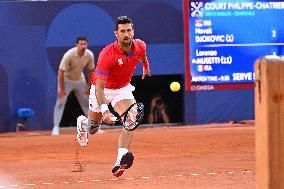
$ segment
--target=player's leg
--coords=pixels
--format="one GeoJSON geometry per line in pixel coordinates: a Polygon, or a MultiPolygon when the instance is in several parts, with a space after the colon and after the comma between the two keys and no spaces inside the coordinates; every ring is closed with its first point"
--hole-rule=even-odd
{"type": "MultiPolygon", "coordinates": [[[[100,130],[101,120],[102,120],[102,116],[101,112],[100,107],[97,101],[95,91],[95,85],[92,85],[90,90],[89,101],[89,106],[88,121],[89,119],[88,126],[90,134],[94,134],[100,130]]],[[[106,93],[106,98],[108,99],[109,97],[106,93]]]]}
{"type": "Polygon", "coordinates": [[[88,133],[90,130],[90,134],[95,134],[98,130],[100,126],[102,116],[100,110],[100,108],[97,102],[95,94],[95,87],[96,86],[92,85],[90,90],[89,101],[89,105],[88,118],[82,115],[77,118],[77,139],[80,145],[82,146],[86,146],[88,143],[88,133]]]}
{"type": "MultiPolygon", "coordinates": [[[[118,147],[120,148],[124,148],[128,149],[131,143],[133,136],[133,132],[131,131],[127,131],[127,130],[123,128],[119,137],[118,142],[118,147]]],[[[133,99],[125,99],[116,103],[114,110],[120,115],[122,115],[131,105],[135,103],[135,100],[133,99]]]]}
{"type": "Polygon", "coordinates": [[[73,89],[73,84],[65,81],[64,83],[65,87],[65,91],[66,95],[65,96],[61,98],[57,96],[56,103],[54,109],[53,120],[53,124],[52,135],[57,136],[55,135],[59,135],[59,127],[62,117],[65,106],[67,99],[67,98],[73,89]]]}
{"type": "Polygon", "coordinates": [[[90,95],[91,101],[90,99],[91,104],[90,111],[89,108],[89,99],[86,93],[87,85],[85,81],[80,81],[76,83],[76,85],[75,94],[82,109],[85,115],[86,116],[79,116],[77,119],[77,139],[81,146],[86,146],[88,143],[88,130],[90,134],[94,134],[100,129],[101,115],[98,105],[93,103],[94,100],[92,95],[95,95],[94,94],[90,95]],[[84,117],[87,116],[88,118],[84,117]]]}
{"type": "Polygon", "coordinates": [[[90,110],[88,116],[88,123],[89,133],[92,135],[96,133],[100,130],[101,130],[100,128],[102,116],[101,112],[94,112],[90,110]]]}
{"type": "MultiPolygon", "coordinates": [[[[133,131],[127,131],[127,130],[123,128],[118,139],[118,150],[117,159],[114,166],[112,170],[113,175],[117,177],[121,176],[123,174],[124,170],[129,168],[133,165],[134,156],[132,152],[128,151],[129,148],[133,138],[133,131]]],[[[122,115],[131,105],[135,103],[135,101],[134,97],[132,93],[135,89],[132,85],[128,85],[128,86],[118,90],[117,94],[113,101],[112,102],[113,107],[114,105],[114,110],[120,115],[122,115]]]]}
{"type": "Polygon", "coordinates": [[[88,117],[88,118],[82,115],[77,118],[77,139],[80,145],[82,146],[86,146],[88,143],[88,133],[93,134],[95,134],[99,129],[101,121],[101,118],[102,116],[100,112],[94,112],[91,110],[89,110],[88,117]]]}

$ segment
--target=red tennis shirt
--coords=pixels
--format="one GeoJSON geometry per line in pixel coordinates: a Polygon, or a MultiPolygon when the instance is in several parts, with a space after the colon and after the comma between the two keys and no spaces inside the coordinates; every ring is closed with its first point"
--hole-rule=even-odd
{"type": "Polygon", "coordinates": [[[139,39],[133,39],[134,50],[133,53],[128,54],[123,51],[119,47],[118,40],[106,46],[101,52],[99,56],[96,68],[92,76],[92,84],[95,84],[96,79],[105,80],[105,88],[112,89],[118,89],[123,87],[129,84],[134,73],[135,68],[140,61],[142,57],[144,57],[146,53],[146,46],[145,42],[139,39]]]}

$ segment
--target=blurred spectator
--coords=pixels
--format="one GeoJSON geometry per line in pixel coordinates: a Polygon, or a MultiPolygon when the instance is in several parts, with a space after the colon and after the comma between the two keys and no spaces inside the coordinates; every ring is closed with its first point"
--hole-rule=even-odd
{"type": "Polygon", "coordinates": [[[149,124],[162,123],[168,123],[170,122],[170,118],[169,118],[167,110],[167,106],[166,105],[162,99],[161,95],[158,94],[153,96],[150,105],[150,111],[147,117],[147,120],[149,124]]]}
{"type": "Polygon", "coordinates": [[[59,135],[59,126],[67,100],[67,98],[72,91],[73,91],[85,115],[88,115],[88,97],[90,90],[91,80],[91,76],[94,69],[94,56],[92,52],[88,48],[87,50],[88,45],[88,41],[87,37],[83,36],[79,36],[76,40],[76,46],[68,50],[64,55],[61,61],[58,72],[58,92],[56,104],[54,108],[54,125],[52,131],[52,135],[59,135]],[[86,78],[83,71],[86,67],[87,71],[87,76],[86,78]]]}

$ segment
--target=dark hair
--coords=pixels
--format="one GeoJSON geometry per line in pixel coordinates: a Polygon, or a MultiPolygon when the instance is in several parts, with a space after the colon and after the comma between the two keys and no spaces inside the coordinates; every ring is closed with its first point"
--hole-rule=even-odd
{"type": "Polygon", "coordinates": [[[118,17],[116,22],[115,31],[119,30],[118,29],[118,25],[121,24],[131,24],[133,28],[133,24],[130,18],[126,16],[121,16],[119,17],[118,17]]]}
{"type": "Polygon", "coordinates": [[[80,36],[76,38],[76,42],[78,45],[79,41],[84,40],[82,41],[87,41],[88,43],[88,38],[85,36],[80,36]]]}

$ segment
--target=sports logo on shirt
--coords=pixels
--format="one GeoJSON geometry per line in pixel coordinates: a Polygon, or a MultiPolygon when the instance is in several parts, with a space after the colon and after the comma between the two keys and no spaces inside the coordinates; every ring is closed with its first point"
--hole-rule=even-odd
{"type": "Polygon", "coordinates": [[[122,66],[123,64],[122,58],[119,58],[118,61],[119,65],[122,66]]]}

